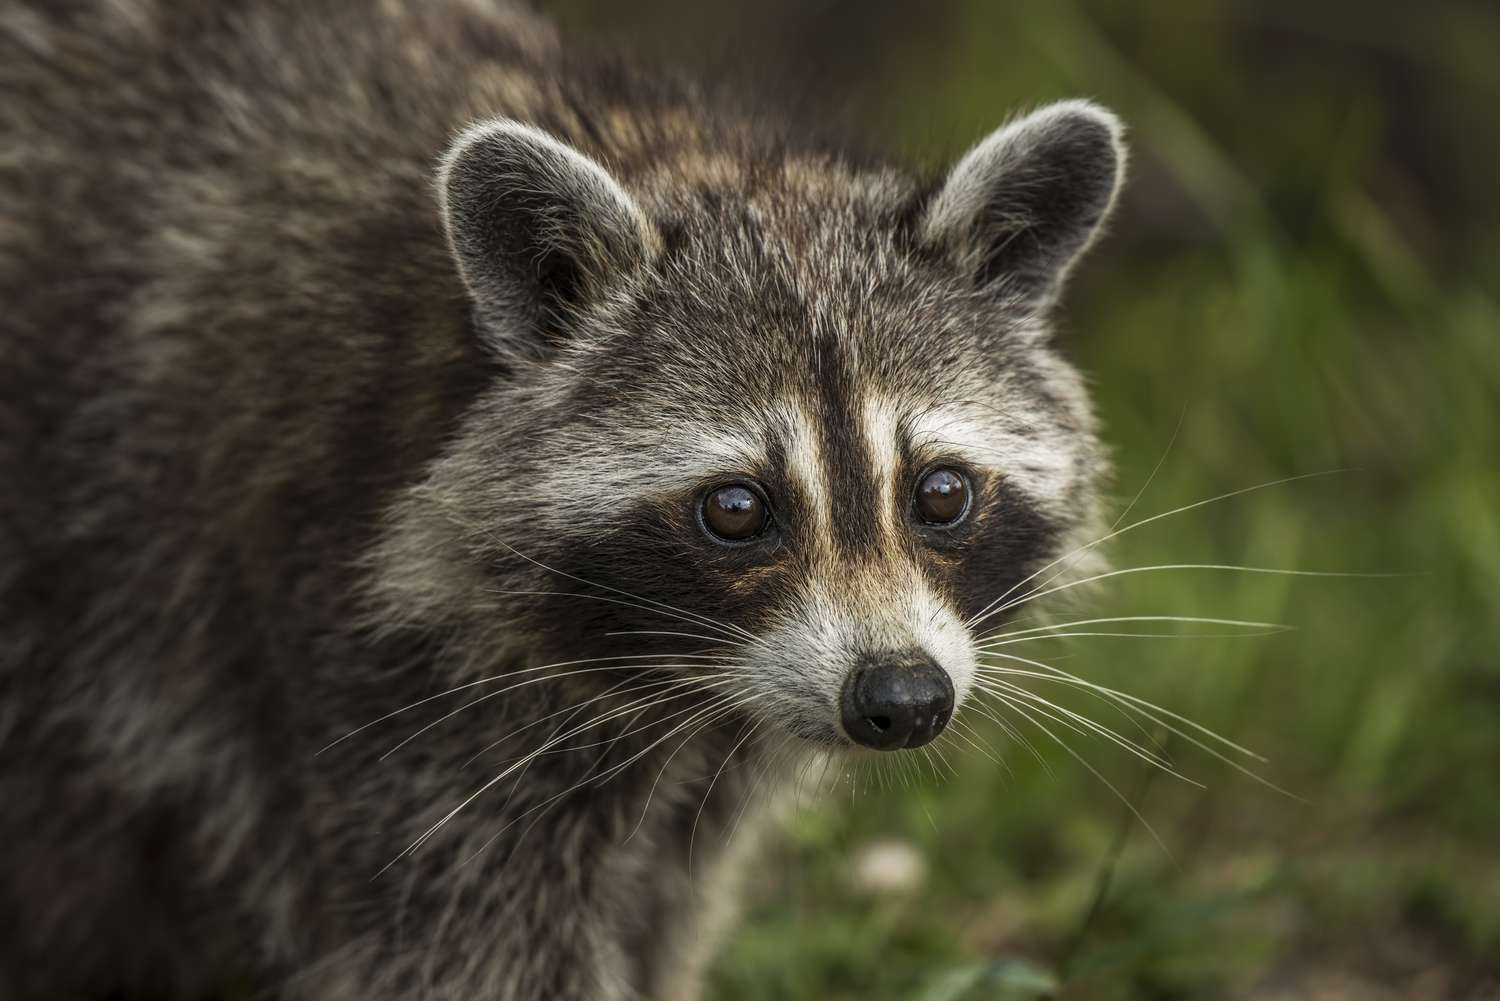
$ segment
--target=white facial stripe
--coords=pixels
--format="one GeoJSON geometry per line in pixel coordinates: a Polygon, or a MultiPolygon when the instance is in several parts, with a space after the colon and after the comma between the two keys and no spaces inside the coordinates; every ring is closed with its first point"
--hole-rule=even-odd
{"type": "Polygon", "coordinates": [[[775,409],[781,425],[780,432],[786,443],[786,476],[797,482],[808,500],[814,537],[825,542],[831,537],[831,502],[816,421],[810,411],[800,401],[788,401],[775,409]]]}
{"type": "Polygon", "coordinates": [[[873,466],[874,477],[880,491],[878,509],[888,536],[895,533],[894,519],[897,508],[894,498],[898,465],[902,450],[900,439],[900,410],[893,401],[878,396],[867,399],[863,408],[863,430],[873,466]]]}
{"type": "Polygon", "coordinates": [[[683,464],[699,463],[706,475],[717,469],[736,469],[749,470],[764,465],[767,457],[763,443],[734,435],[720,428],[689,428],[678,440],[672,450],[683,464]]]}
{"type": "Polygon", "coordinates": [[[998,468],[1000,464],[995,454],[994,443],[997,429],[991,425],[976,419],[967,409],[954,406],[928,409],[916,414],[909,423],[912,445],[920,451],[952,451],[979,466],[987,468],[998,468]]]}
{"type": "Polygon", "coordinates": [[[987,411],[959,404],[933,409],[916,415],[910,422],[912,444],[919,451],[955,453],[978,468],[989,469],[1005,477],[1010,484],[1040,502],[1055,503],[1063,501],[1075,478],[1074,446],[1063,433],[1025,429],[987,411]]]}
{"type": "Polygon", "coordinates": [[[747,474],[766,465],[767,453],[763,442],[717,425],[678,423],[662,427],[648,445],[636,438],[626,440],[595,428],[565,428],[554,432],[556,454],[569,460],[549,464],[544,475],[556,486],[554,492],[561,502],[545,506],[538,516],[559,526],[597,520],[609,512],[600,510],[598,499],[605,496],[617,502],[610,509],[624,512],[640,502],[659,500],[689,491],[715,478],[747,474]]]}

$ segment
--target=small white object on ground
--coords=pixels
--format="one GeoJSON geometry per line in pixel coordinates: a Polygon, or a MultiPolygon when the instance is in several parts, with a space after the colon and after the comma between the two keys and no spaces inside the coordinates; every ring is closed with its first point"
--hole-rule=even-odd
{"type": "Polygon", "coordinates": [[[921,884],[925,875],[925,863],[920,853],[908,842],[891,839],[872,842],[859,851],[854,860],[853,881],[860,890],[875,893],[898,893],[909,892],[921,884]]]}

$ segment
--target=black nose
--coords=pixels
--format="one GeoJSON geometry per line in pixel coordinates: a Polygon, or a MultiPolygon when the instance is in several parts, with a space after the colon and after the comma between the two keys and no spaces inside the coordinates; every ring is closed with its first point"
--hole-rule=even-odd
{"type": "Polygon", "coordinates": [[[925,654],[872,661],[855,669],[845,683],[842,700],[842,723],[850,738],[861,745],[881,750],[892,750],[922,746],[935,738],[949,722],[954,706],[954,689],[947,673],[925,654]]]}

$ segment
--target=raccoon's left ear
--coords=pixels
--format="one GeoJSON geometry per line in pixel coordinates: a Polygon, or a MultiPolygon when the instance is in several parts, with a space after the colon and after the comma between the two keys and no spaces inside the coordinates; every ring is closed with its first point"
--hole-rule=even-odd
{"type": "Polygon", "coordinates": [[[574,148],[529,125],[504,119],[476,125],[459,136],[442,160],[437,179],[443,219],[450,249],[473,302],[484,336],[491,346],[505,353],[545,357],[578,311],[599,300],[622,276],[651,259],[660,243],[656,231],[634,200],[604,167],[574,148]]]}
{"type": "Polygon", "coordinates": [[[960,159],[925,209],[920,222],[920,239],[970,274],[977,285],[1040,310],[1054,301],[1071,265],[1089,245],[1112,207],[1124,173],[1125,153],[1120,122],[1113,114],[1092,102],[1077,100],[1055,103],[996,130],[960,159]]]}

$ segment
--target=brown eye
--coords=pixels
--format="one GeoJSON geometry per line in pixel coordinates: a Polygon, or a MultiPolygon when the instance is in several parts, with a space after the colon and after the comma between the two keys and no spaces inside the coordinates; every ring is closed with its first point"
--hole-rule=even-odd
{"type": "Polygon", "coordinates": [[[968,511],[970,490],[967,480],[959,473],[950,469],[937,469],[926,474],[918,484],[915,501],[917,512],[924,522],[934,525],[951,525],[961,520],[968,511]]]}
{"type": "Polygon", "coordinates": [[[715,489],[705,497],[702,509],[703,522],[713,536],[726,541],[745,541],[761,533],[767,522],[766,504],[756,491],[743,484],[732,484],[715,489]]]}

